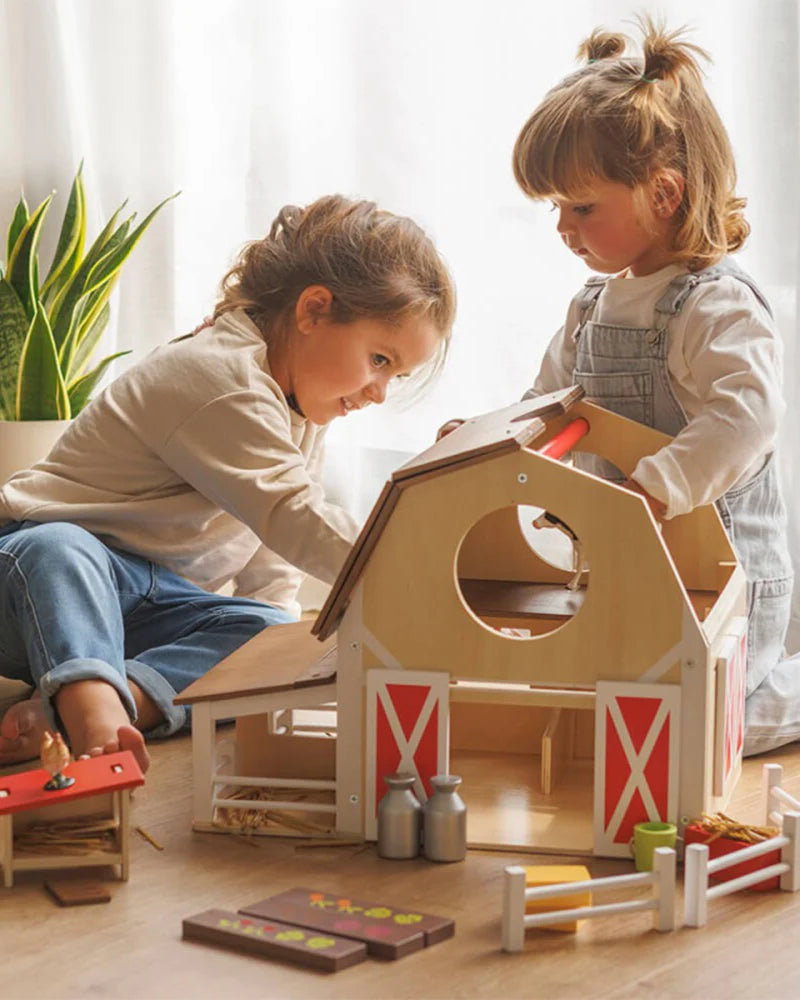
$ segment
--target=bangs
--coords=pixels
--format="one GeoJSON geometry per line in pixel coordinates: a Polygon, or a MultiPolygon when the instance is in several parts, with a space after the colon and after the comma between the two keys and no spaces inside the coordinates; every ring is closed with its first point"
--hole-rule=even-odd
{"type": "Polygon", "coordinates": [[[598,69],[594,66],[567,79],[562,86],[550,92],[522,129],[514,146],[513,165],[515,180],[529,197],[539,200],[555,196],[572,201],[598,180],[619,182],[634,188],[647,174],[647,164],[631,151],[639,145],[630,131],[631,122],[623,105],[608,94],[609,85],[629,87],[630,63],[615,62],[610,66],[598,69]],[[620,77],[622,82],[612,79],[612,74],[620,77]]]}
{"type": "Polygon", "coordinates": [[[515,177],[522,190],[531,198],[541,200],[556,197],[575,201],[598,180],[621,180],[615,174],[613,158],[609,157],[603,137],[596,123],[582,114],[571,113],[569,105],[574,103],[566,93],[561,100],[554,100],[539,109],[522,130],[514,149],[513,165],[515,177]]]}

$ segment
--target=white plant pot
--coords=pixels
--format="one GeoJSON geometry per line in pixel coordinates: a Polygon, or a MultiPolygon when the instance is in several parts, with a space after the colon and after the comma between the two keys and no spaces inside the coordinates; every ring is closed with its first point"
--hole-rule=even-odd
{"type": "Polygon", "coordinates": [[[14,472],[28,468],[45,457],[69,424],[70,420],[12,421],[0,421],[0,484],[4,483],[14,472]]]}

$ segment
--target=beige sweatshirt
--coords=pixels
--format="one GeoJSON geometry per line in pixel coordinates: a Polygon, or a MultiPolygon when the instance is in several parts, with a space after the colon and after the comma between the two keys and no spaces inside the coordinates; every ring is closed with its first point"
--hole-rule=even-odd
{"type": "Polygon", "coordinates": [[[45,460],[11,478],[0,491],[0,524],[9,520],[70,521],[88,529],[108,544],[146,557],[211,591],[234,579],[237,595],[253,597],[297,613],[295,594],[305,572],[329,583],[335,579],[357,533],[357,524],[344,510],[326,502],[319,480],[324,429],[293,413],[269,369],[266,344],[243,311],[236,310],[191,337],[159,348],[112,383],[73,422],[45,460]]]}

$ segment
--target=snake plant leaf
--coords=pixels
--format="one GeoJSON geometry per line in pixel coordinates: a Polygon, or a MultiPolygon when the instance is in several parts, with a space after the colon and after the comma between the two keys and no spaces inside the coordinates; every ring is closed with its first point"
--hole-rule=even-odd
{"type": "Polygon", "coordinates": [[[17,294],[7,280],[3,279],[0,283],[0,420],[14,420],[16,412],[17,381],[20,359],[29,324],[23,307],[17,294]]]}
{"type": "Polygon", "coordinates": [[[29,210],[23,194],[20,199],[16,207],[15,212],[9,227],[7,241],[7,259],[10,259],[14,247],[21,232],[29,218],[29,210]]]}
{"type": "Polygon", "coordinates": [[[102,255],[98,260],[103,260],[120,246],[127,236],[137,213],[134,213],[123,221],[107,240],[103,247],[102,255]]]}
{"type": "MultiPolygon", "coordinates": [[[[73,366],[73,357],[77,348],[109,299],[119,274],[119,267],[114,273],[103,279],[81,297],[87,299],[87,306],[82,311],[78,323],[71,321],[69,330],[60,349],[60,357],[62,361],[62,369],[68,382],[79,370],[73,366]]],[[[135,214],[122,223],[105,244],[107,253],[112,253],[125,240],[135,214]]],[[[88,278],[86,284],[90,286],[91,282],[88,278]]]]}
{"type": "Polygon", "coordinates": [[[70,404],[66,386],[59,365],[56,347],[44,308],[38,304],[24,343],[20,359],[16,406],[16,420],[29,420],[69,419],[71,415],[70,404]]]}
{"type": "Polygon", "coordinates": [[[180,192],[176,192],[166,198],[156,206],[136,228],[113,250],[104,255],[92,271],[87,280],[87,288],[93,287],[117,273],[159,211],[170,201],[177,197],[180,192]]]}
{"type": "Polygon", "coordinates": [[[87,313],[91,308],[90,293],[81,297],[72,312],[70,325],[63,343],[58,349],[59,364],[67,382],[70,381],[70,373],[72,362],[78,343],[79,332],[87,313]]]}
{"type": "Polygon", "coordinates": [[[86,230],[85,209],[85,193],[83,185],[81,163],[72,185],[59,236],[50,269],[41,288],[41,295],[47,297],[48,291],[52,295],[74,272],[82,256],[86,230]]]}
{"type": "MultiPolygon", "coordinates": [[[[54,337],[61,353],[72,328],[72,314],[81,296],[104,290],[108,284],[115,280],[123,264],[142,235],[160,209],[176,195],[172,195],[160,203],[132,233],[128,234],[134,215],[126,220],[108,236],[109,225],[103,232],[102,254],[98,260],[94,251],[99,250],[99,238],[95,243],[76,274],[75,278],[82,277],[82,294],[76,299],[79,282],[75,280],[70,292],[61,304],[53,326],[54,337]]],[[[111,221],[115,222],[119,213],[119,209],[111,221]]]]}
{"type": "Polygon", "coordinates": [[[16,291],[30,321],[34,318],[37,305],[35,282],[37,277],[36,252],[43,222],[47,209],[53,197],[52,192],[39,206],[24,225],[9,256],[6,278],[16,291]]]}
{"type": "Polygon", "coordinates": [[[89,318],[88,324],[81,331],[78,343],[67,374],[67,379],[70,383],[82,373],[93,353],[109,321],[110,309],[108,302],[104,302],[99,312],[93,318],[89,318]]]}
{"type": "Polygon", "coordinates": [[[88,403],[90,395],[111,363],[118,358],[131,353],[129,349],[111,355],[105,358],[92,370],[74,381],[68,388],[70,406],[73,416],[77,415],[84,407],[88,403]]]}
{"type": "Polygon", "coordinates": [[[86,199],[81,164],[74,176],[55,251],[40,289],[37,249],[45,215],[52,195],[31,214],[23,196],[19,200],[8,232],[8,257],[4,274],[0,266],[0,419],[23,420],[69,418],[74,410],[79,413],[118,352],[97,364],[91,360],[107,327],[110,313],[109,300],[123,265],[151,221],[170,198],[159,204],[135,230],[133,216],[120,223],[124,201],[86,251],[86,199]]]}
{"type": "Polygon", "coordinates": [[[66,281],[48,310],[49,319],[57,345],[60,347],[70,326],[71,314],[77,302],[89,289],[87,285],[87,278],[96,263],[104,256],[106,245],[113,235],[119,215],[127,202],[123,202],[109,220],[104,228],[94,241],[85,256],[69,279],[66,281]]]}

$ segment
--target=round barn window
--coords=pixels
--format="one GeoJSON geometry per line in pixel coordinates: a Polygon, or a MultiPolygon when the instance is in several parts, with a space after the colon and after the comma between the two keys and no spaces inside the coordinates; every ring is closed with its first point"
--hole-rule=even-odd
{"type": "Polygon", "coordinates": [[[554,631],[568,623],[579,611],[586,595],[588,574],[580,540],[569,524],[554,511],[527,505],[516,505],[495,510],[478,520],[464,536],[456,560],[457,585],[463,601],[470,613],[495,632],[514,639],[528,639],[554,631]]]}

